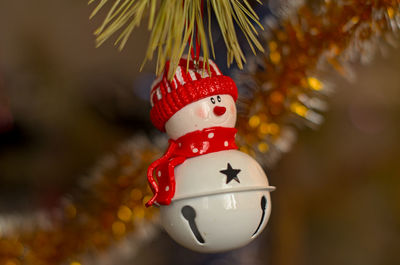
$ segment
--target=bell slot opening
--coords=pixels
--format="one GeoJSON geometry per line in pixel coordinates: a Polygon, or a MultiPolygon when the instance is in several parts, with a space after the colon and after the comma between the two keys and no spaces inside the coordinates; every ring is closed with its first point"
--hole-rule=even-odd
{"type": "Polygon", "coordinates": [[[195,221],[196,217],[196,212],[194,208],[188,205],[187,205],[183,207],[181,211],[183,217],[188,223],[194,237],[199,244],[203,244],[206,242],[205,241],[198,229],[197,225],[195,221]]]}

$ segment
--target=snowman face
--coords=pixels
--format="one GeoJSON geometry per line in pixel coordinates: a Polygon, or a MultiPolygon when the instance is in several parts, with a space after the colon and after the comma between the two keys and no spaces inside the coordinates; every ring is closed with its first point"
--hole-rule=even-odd
{"type": "Polygon", "coordinates": [[[190,132],[207,128],[219,126],[222,127],[234,127],[236,122],[236,107],[232,96],[225,94],[223,95],[216,95],[202,99],[187,105],[177,112],[166,122],[165,127],[166,131],[170,138],[175,140],[180,137],[190,132]]]}

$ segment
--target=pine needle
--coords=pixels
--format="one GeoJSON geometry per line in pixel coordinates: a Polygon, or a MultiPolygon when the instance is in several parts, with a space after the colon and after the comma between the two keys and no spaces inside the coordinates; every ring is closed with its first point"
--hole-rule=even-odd
{"type": "MultiPolygon", "coordinates": [[[[208,59],[210,55],[209,47],[214,58],[215,54],[211,28],[211,13],[214,12],[220,30],[227,49],[227,63],[228,67],[234,60],[241,69],[246,60],[237,38],[235,23],[240,28],[248,42],[252,51],[256,54],[256,49],[263,51],[263,48],[257,38],[258,34],[254,24],[263,29],[255,12],[247,0],[206,0],[203,8],[201,0],[89,0],[89,4],[98,2],[90,17],[94,17],[107,3],[112,2],[110,9],[100,27],[95,31],[97,47],[101,45],[119,31],[115,44],[122,50],[135,28],[139,26],[144,17],[148,16],[148,28],[151,32],[147,51],[141,69],[148,60],[152,60],[154,53],[157,53],[156,73],[160,74],[164,69],[165,62],[169,59],[171,65],[169,75],[172,76],[180,59],[187,48],[189,39],[195,41],[196,35],[201,46],[202,55],[206,62],[206,66],[209,70],[208,59]],[[208,17],[208,29],[206,34],[205,26],[202,15],[202,8],[207,9],[203,11],[208,17]]],[[[193,44],[189,43],[189,51],[193,44]]],[[[187,56],[190,58],[190,51],[187,56]]],[[[261,0],[256,1],[261,4],[261,0]]]]}

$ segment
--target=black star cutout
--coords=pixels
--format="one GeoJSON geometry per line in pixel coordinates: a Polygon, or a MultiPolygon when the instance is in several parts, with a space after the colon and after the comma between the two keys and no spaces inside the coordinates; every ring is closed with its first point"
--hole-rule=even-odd
{"type": "Polygon", "coordinates": [[[227,179],[226,184],[227,184],[234,179],[235,180],[239,183],[240,183],[240,181],[237,175],[242,170],[238,169],[233,169],[229,162],[227,165],[227,169],[219,171],[221,172],[221,173],[226,175],[227,177],[227,179]]]}

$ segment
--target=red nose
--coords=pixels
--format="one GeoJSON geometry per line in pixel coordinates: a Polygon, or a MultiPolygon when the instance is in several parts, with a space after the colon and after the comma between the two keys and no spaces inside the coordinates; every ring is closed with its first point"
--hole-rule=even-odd
{"type": "Polygon", "coordinates": [[[226,108],[225,107],[215,106],[213,110],[214,114],[218,116],[219,116],[223,115],[226,111],[226,108]]]}

